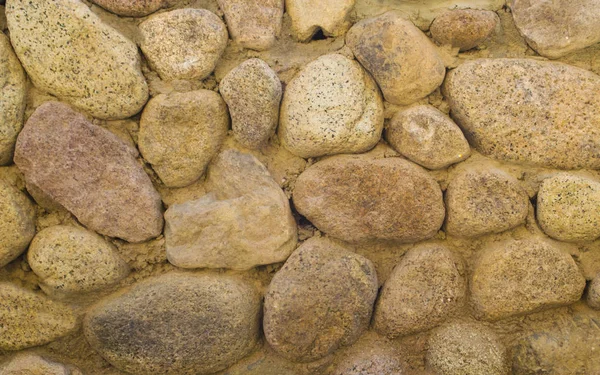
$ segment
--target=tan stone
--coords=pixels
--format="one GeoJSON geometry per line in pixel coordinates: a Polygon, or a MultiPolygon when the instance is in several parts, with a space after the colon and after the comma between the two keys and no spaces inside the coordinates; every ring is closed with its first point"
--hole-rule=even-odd
{"type": "Polygon", "coordinates": [[[587,302],[589,306],[596,310],[600,310],[600,274],[597,274],[591,282],[588,289],[587,294],[587,302]]]}
{"type": "Polygon", "coordinates": [[[430,28],[432,38],[439,44],[457,47],[462,51],[471,49],[483,43],[494,31],[499,22],[499,18],[496,13],[492,11],[472,9],[455,9],[443,13],[434,20],[430,28]]]}
{"type": "MultiPolygon", "coordinates": [[[[367,332],[352,346],[340,350],[340,356],[336,355],[337,364],[330,375],[405,375],[408,373],[403,370],[402,357],[395,349],[390,342],[371,332],[367,332]]],[[[413,375],[417,374],[409,373],[413,375]]]]}
{"type": "Polygon", "coordinates": [[[218,3],[224,14],[230,34],[233,40],[245,48],[261,51],[266,50],[272,47],[281,31],[283,12],[284,14],[284,0],[218,0],[218,3]]]}
{"type": "Polygon", "coordinates": [[[7,182],[0,180],[0,266],[1,268],[15,259],[26,250],[35,233],[35,210],[34,206],[27,196],[7,182]]]}
{"type": "Polygon", "coordinates": [[[336,37],[344,34],[350,26],[349,15],[355,4],[356,0],[331,0],[327,1],[315,0],[286,0],[286,10],[292,21],[292,34],[294,38],[302,42],[308,42],[320,28],[324,35],[336,37]]]}
{"type": "Polygon", "coordinates": [[[122,16],[135,17],[142,17],[169,6],[175,1],[173,0],[89,0],[111,12],[122,16]]]}
{"type": "Polygon", "coordinates": [[[81,371],[72,366],[68,366],[48,360],[35,354],[25,353],[19,353],[9,360],[0,366],[0,374],[5,375],[82,375],[81,371]]]}

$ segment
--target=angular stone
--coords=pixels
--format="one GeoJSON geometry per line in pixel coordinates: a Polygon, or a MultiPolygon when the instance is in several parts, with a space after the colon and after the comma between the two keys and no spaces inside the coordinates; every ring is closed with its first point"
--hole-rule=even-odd
{"type": "Polygon", "coordinates": [[[284,9],[284,0],[217,0],[220,7],[224,14],[230,34],[233,40],[245,48],[261,51],[269,49],[276,42],[276,37],[280,34],[284,9]]]}
{"type": "Polygon", "coordinates": [[[557,306],[572,304],[581,298],[585,285],[585,280],[571,256],[548,241],[534,237],[520,240],[510,240],[494,244],[481,251],[474,267],[470,284],[472,305],[478,317],[491,321],[513,316],[526,314],[557,306]]]}
{"type": "Polygon", "coordinates": [[[233,134],[236,140],[245,147],[255,149],[264,145],[275,132],[279,118],[279,108],[282,95],[282,85],[276,73],[262,60],[254,58],[245,61],[227,74],[220,83],[219,90],[228,106],[231,115],[233,134]]]}
{"type": "Polygon", "coordinates": [[[355,4],[356,0],[331,0],[327,1],[315,0],[286,0],[286,10],[292,21],[292,34],[294,38],[302,42],[308,42],[317,32],[320,28],[325,36],[331,36],[335,37],[343,35],[347,31],[350,26],[349,15],[355,4]]]}
{"type": "Polygon", "coordinates": [[[165,185],[171,187],[181,187],[189,185],[199,179],[204,173],[207,166],[222,144],[226,136],[229,124],[229,119],[226,105],[218,93],[208,90],[200,90],[183,93],[160,94],[149,101],[142,114],[138,142],[140,152],[153,168],[165,185]]]}
{"type": "Polygon", "coordinates": [[[157,236],[161,233],[163,224],[161,199],[148,177],[136,159],[139,153],[107,130],[92,124],[83,116],[64,104],[57,102],[49,102],[42,105],[32,114],[18,138],[15,153],[15,162],[30,185],[34,185],[49,197],[74,214],[80,222],[91,229],[107,236],[118,237],[131,242],[141,242],[157,236]]]}
{"type": "Polygon", "coordinates": [[[308,362],[317,360],[331,354],[340,347],[353,344],[368,327],[378,289],[377,276],[374,266],[368,259],[347,250],[324,239],[313,237],[302,244],[290,257],[273,278],[265,295],[263,328],[268,343],[282,356],[293,361],[308,362]]]}
{"type": "Polygon", "coordinates": [[[111,12],[122,16],[135,17],[142,17],[155,12],[156,11],[169,6],[175,1],[172,0],[89,0],[111,12]]]}
{"type": "Polygon", "coordinates": [[[587,302],[590,307],[597,310],[600,310],[600,274],[597,274],[594,278],[590,283],[587,293],[587,302]]]}
{"type": "Polygon", "coordinates": [[[494,11],[471,9],[454,9],[446,12],[437,17],[431,25],[430,30],[432,37],[438,44],[447,45],[458,47],[460,51],[465,51],[473,48],[484,42],[494,31],[499,21],[498,15],[494,11]]]}
{"type": "Polygon", "coordinates": [[[226,26],[218,16],[205,9],[184,8],[154,15],[138,25],[143,37],[141,48],[150,65],[160,76],[164,80],[184,79],[189,80],[203,79],[212,73],[228,42],[228,34],[226,26]]]}
{"type": "Polygon", "coordinates": [[[172,205],[165,213],[166,224],[165,231],[167,257],[172,264],[184,268],[229,268],[242,270],[261,265],[285,261],[294,249],[297,241],[296,224],[291,212],[288,199],[263,165],[253,156],[233,150],[227,150],[218,155],[208,169],[207,188],[211,193],[197,200],[172,205]]]}
{"type": "Polygon", "coordinates": [[[396,113],[392,118],[386,130],[386,139],[394,149],[412,161],[429,169],[440,169],[445,168],[452,164],[457,163],[469,157],[471,153],[470,147],[461,130],[449,117],[431,105],[419,105],[396,113]]]}
{"type": "Polygon", "coordinates": [[[346,42],[360,63],[371,73],[381,89],[386,100],[394,104],[406,105],[425,97],[435,90],[443,82],[445,74],[445,66],[434,45],[423,33],[409,21],[402,18],[398,13],[388,12],[378,17],[362,20],[354,25],[346,36],[346,42]]]}
{"type": "Polygon", "coordinates": [[[441,190],[437,182],[420,167],[408,161],[398,158],[373,159],[363,156],[340,155],[323,160],[306,169],[297,179],[293,195],[293,199],[296,209],[321,231],[346,241],[359,242],[374,240],[388,240],[406,243],[417,242],[434,236],[441,227],[445,213],[441,190]]]}
{"type": "Polygon", "coordinates": [[[15,259],[26,250],[35,233],[35,207],[27,196],[7,182],[0,180],[0,265],[1,268],[15,259]]]}
{"type": "Polygon", "coordinates": [[[322,56],[308,64],[287,85],[281,106],[281,112],[279,128],[279,136],[282,144],[293,154],[306,158],[342,153],[361,153],[373,148],[380,139],[383,128],[383,103],[376,84],[370,76],[357,62],[338,54],[331,54],[322,56]]]}
{"type": "Polygon", "coordinates": [[[136,45],[111,27],[105,24],[80,0],[10,0],[5,8],[13,46],[30,79],[36,87],[72,104],[98,118],[109,119],[127,118],[139,112],[148,99],[148,89],[145,79],[140,70],[140,58],[136,45]]]}
{"type": "Polygon", "coordinates": [[[81,371],[72,366],[66,366],[62,364],[53,362],[35,354],[25,353],[20,353],[15,356],[0,366],[0,374],[5,375],[82,375],[81,371]]]}
{"type": "Polygon", "coordinates": [[[252,285],[235,276],[209,273],[192,274],[188,273],[170,273],[147,279],[134,285],[129,289],[102,300],[89,311],[84,320],[84,332],[89,344],[116,368],[136,375],[151,374],[205,375],[222,370],[249,354],[258,342],[260,322],[260,296],[252,285]]]}
{"type": "Polygon", "coordinates": [[[507,161],[568,169],[590,168],[600,169],[600,76],[586,70],[564,64],[528,59],[479,59],[463,63],[449,73],[444,85],[444,91],[450,106],[452,116],[465,133],[472,146],[485,155],[507,161]]]}

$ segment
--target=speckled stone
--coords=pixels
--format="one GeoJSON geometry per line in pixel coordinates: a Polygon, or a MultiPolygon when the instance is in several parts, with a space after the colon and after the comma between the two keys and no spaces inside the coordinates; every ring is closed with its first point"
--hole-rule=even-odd
{"type": "Polygon", "coordinates": [[[450,45],[454,47],[458,47],[460,51],[465,51],[473,48],[484,42],[494,31],[500,19],[495,12],[486,10],[468,9],[455,9],[443,13],[434,20],[430,28],[430,30],[433,40],[439,44],[446,45],[450,45]]]}
{"type": "Polygon", "coordinates": [[[153,15],[139,25],[143,38],[141,45],[142,50],[152,68],[158,73],[163,80],[185,79],[190,80],[203,79],[212,73],[228,42],[228,36],[227,27],[217,15],[205,9],[185,8],[153,15]]]}
{"type": "Polygon", "coordinates": [[[420,30],[409,21],[401,17],[400,13],[388,12],[380,16],[363,20],[355,24],[346,35],[346,42],[360,63],[371,73],[381,89],[386,100],[390,103],[404,105],[410,104],[428,95],[442,84],[445,74],[445,66],[434,45],[420,30]]]}
{"type": "Polygon", "coordinates": [[[373,148],[380,139],[383,128],[383,103],[376,84],[370,76],[357,62],[338,54],[329,54],[318,58],[305,66],[287,85],[281,105],[279,137],[284,147],[294,154],[305,158],[342,153],[361,153],[373,148]]]}
{"type": "Polygon", "coordinates": [[[261,51],[269,49],[276,42],[276,37],[280,34],[284,9],[284,0],[217,0],[220,7],[223,11],[229,32],[233,40],[245,48],[261,51]]]}
{"type": "Polygon", "coordinates": [[[98,118],[107,119],[127,118],[139,112],[148,99],[148,89],[145,79],[140,70],[140,58],[136,45],[114,29],[104,23],[80,0],[10,0],[5,8],[13,46],[30,79],[36,87],[72,104],[98,118]]]}
{"type": "Polygon", "coordinates": [[[0,374],[5,375],[82,375],[82,372],[72,366],[68,366],[48,360],[35,354],[29,353],[19,353],[4,363],[0,365],[0,374]]]}
{"type": "MultiPolygon", "coordinates": [[[[339,356],[336,352],[336,359],[337,363],[330,375],[408,375],[403,369],[402,356],[396,351],[391,343],[377,335],[371,332],[366,332],[354,345],[340,350],[339,356]]],[[[410,375],[417,375],[411,372],[410,375]]]]}
{"type": "Polygon", "coordinates": [[[326,1],[318,0],[286,0],[286,10],[292,21],[292,34],[294,38],[302,42],[308,42],[320,28],[325,36],[337,37],[342,35],[347,31],[350,26],[349,15],[355,4],[356,0],[330,0],[326,1]]]}
{"type": "Polygon", "coordinates": [[[35,210],[34,206],[27,196],[7,182],[0,180],[0,233],[3,233],[0,237],[0,267],[3,267],[15,259],[26,250],[35,233],[35,210]]]}
{"type": "Polygon", "coordinates": [[[92,2],[111,12],[122,16],[135,17],[142,17],[167,7],[176,1],[174,0],[89,0],[92,2]]]}
{"type": "Polygon", "coordinates": [[[600,310],[600,272],[594,278],[589,285],[587,293],[587,302],[589,306],[596,310],[600,310]]]}

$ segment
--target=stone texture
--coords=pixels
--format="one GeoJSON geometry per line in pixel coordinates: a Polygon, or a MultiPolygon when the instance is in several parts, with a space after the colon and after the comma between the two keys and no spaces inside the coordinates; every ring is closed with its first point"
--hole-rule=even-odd
{"type": "Polygon", "coordinates": [[[363,20],[354,25],[346,36],[346,42],[360,63],[372,74],[382,91],[386,101],[395,104],[406,105],[425,97],[435,90],[443,82],[445,74],[445,66],[434,45],[420,30],[409,21],[402,18],[399,13],[389,12],[378,17],[363,20]]]}
{"type": "Polygon", "coordinates": [[[170,6],[175,0],[89,0],[111,12],[122,16],[135,17],[143,17],[163,8],[170,6]]]}
{"type": "Polygon", "coordinates": [[[10,0],[5,8],[13,46],[30,79],[36,87],[72,104],[98,118],[107,119],[127,118],[139,112],[148,99],[148,90],[146,82],[140,70],[140,59],[136,45],[114,29],[104,23],[80,0],[10,0]]]}
{"type": "Polygon", "coordinates": [[[77,327],[76,317],[68,306],[51,300],[45,296],[8,282],[0,282],[0,330],[0,349],[9,350],[18,350],[47,343],[73,332],[77,327]]]}
{"type": "Polygon", "coordinates": [[[262,60],[254,58],[245,61],[229,72],[220,82],[219,90],[228,106],[232,120],[233,135],[238,142],[245,147],[253,149],[261,148],[275,132],[279,118],[279,108],[282,95],[282,85],[276,73],[262,60]]]}
{"type": "Polygon", "coordinates": [[[329,54],[318,58],[305,66],[287,85],[281,106],[279,136],[282,144],[292,153],[305,158],[342,153],[361,153],[373,148],[380,139],[383,128],[383,103],[376,84],[370,76],[357,62],[338,54],[329,54]]]}
{"type": "Polygon", "coordinates": [[[471,302],[476,315],[480,318],[492,321],[512,316],[527,314],[552,307],[570,304],[580,299],[585,286],[585,280],[571,256],[555,245],[545,240],[533,237],[520,240],[509,240],[491,245],[481,251],[473,269],[470,286],[471,292],[471,302]]]}
{"type": "Polygon", "coordinates": [[[342,349],[340,354],[337,358],[337,364],[332,372],[329,372],[330,375],[404,375],[408,373],[403,370],[403,366],[400,360],[401,356],[393,347],[390,342],[383,340],[378,336],[372,333],[365,333],[355,344],[350,347],[342,349]]]}
{"type": "Polygon", "coordinates": [[[431,25],[430,30],[433,40],[439,44],[446,45],[450,45],[454,47],[458,47],[460,51],[465,51],[473,48],[484,42],[494,31],[500,19],[495,12],[486,10],[468,9],[454,9],[446,12],[437,17],[431,25]]]}
{"type": "Polygon", "coordinates": [[[537,215],[538,223],[546,234],[561,241],[593,241],[600,236],[600,182],[587,178],[565,174],[561,174],[542,181],[537,197],[537,215]]]}
{"type": "Polygon", "coordinates": [[[465,170],[454,177],[450,182],[446,191],[445,201],[447,212],[445,228],[448,234],[461,237],[474,237],[491,233],[497,233],[514,228],[524,223],[528,213],[529,203],[528,195],[515,178],[497,168],[465,170]]]}
{"type": "Polygon", "coordinates": [[[218,151],[226,136],[229,125],[229,119],[226,105],[218,93],[208,90],[200,90],[183,93],[160,94],[149,101],[142,114],[138,141],[139,149],[144,158],[149,162],[164,184],[169,187],[181,187],[189,185],[201,177],[210,161],[218,151]]]}
{"type": "Polygon", "coordinates": [[[57,102],[49,102],[40,106],[29,118],[17,141],[15,156],[15,162],[24,175],[29,185],[34,185],[49,197],[74,214],[80,222],[91,229],[107,236],[118,237],[131,242],[141,242],[161,234],[163,223],[160,198],[149,179],[136,159],[138,155],[137,150],[133,149],[107,130],[92,124],[83,116],[64,104],[57,102]]]}
{"type": "Polygon", "coordinates": [[[600,76],[589,71],[564,64],[528,59],[479,59],[463,63],[449,73],[444,85],[444,91],[449,103],[452,115],[473,146],[484,155],[507,161],[567,169],[600,168],[600,76]]]}
{"type": "Polygon", "coordinates": [[[599,272],[590,283],[587,293],[587,302],[590,307],[597,310],[600,310],[600,274],[599,272]]]}
{"type": "Polygon", "coordinates": [[[386,140],[398,152],[412,161],[429,169],[442,169],[466,159],[471,155],[470,147],[461,130],[449,117],[432,106],[428,105],[419,105],[397,112],[392,118],[386,130],[386,140]]]}
{"type": "Polygon", "coordinates": [[[34,206],[27,196],[7,182],[0,179],[0,267],[3,267],[15,259],[26,250],[35,233],[35,210],[34,206]]]}
{"type": "Polygon", "coordinates": [[[441,190],[437,182],[420,167],[408,161],[398,158],[371,159],[366,156],[341,155],[326,159],[315,164],[308,168],[298,177],[293,195],[293,199],[296,209],[320,230],[332,236],[351,242],[360,242],[374,240],[388,240],[406,243],[417,242],[434,236],[442,225],[445,213],[441,190]]]}
{"type": "Polygon", "coordinates": [[[205,9],[184,8],[154,15],[138,25],[143,37],[141,48],[150,65],[160,76],[164,80],[186,79],[190,80],[203,79],[212,73],[227,44],[228,34],[226,26],[218,16],[205,9]]]}
{"type": "Polygon", "coordinates": [[[331,0],[327,1],[315,0],[286,0],[286,10],[290,17],[292,22],[291,30],[294,38],[302,42],[308,42],[317,32],[320,28],[325,36],[331,36],[335,37],[343,35],[350,28],[349,15],[355,4],[356,0],[331,0]]]}
{"type": "Polygon", "coordinates": [[[281,30],[283,13],[284,13],[284,0],[217,0],[220,7],[224,14],[227,25],[232,39],[243,47],[260,51],[266,50],[273,46],[281,30]]]}
{"type": "Polygon", "coordinates": [[[89,344],[114,366],[121,370],[136,375],[152,374],[205,375],[224,369],[250,353],[257,343],[259,333],[260,297],[254,287],[237,277],[220,274],[189,274],[169,273],[134,284],[130,289],[103,300],[89,311],[84,320],[84,332],[89,344]]]}
{"type": "Polygon", "coordinates": [[[53,362],[35,354],[26,353],[22,353],[15,356],[5,363],[0,365],[0,374],[5,375],[82,375],[81,371],[71,366],[66,366],[62,364],[53,362]]]}
{"type": "Polygon", "coordinates": [[[249,269],[258,265],[275,263],[285,261],[294,249],[297,241],[296,224],[291,212],[288,199],[263,165],[253,156],[232,150],[227,150],[218,155],[209,167],[207,181],[207,190],[211,193],[197,200],[172,205],[165,213],[166,225],[165,230],[167,257],[172,264],[185,268],[220,268],[249,269]]]}
{"type": "Polygon", "coordinates": [[[378,332],[391,338],[413,334],[433,328],[442,323],[462,306],[465,298],[466,286],[462,262],[445,247],[441,245],[428,245],[419,246],[408,251],[394,269],[384,285],[377,302],[373,322],[373,326],[378,332]]]}
{"type": "Polygon", "coordinates": [[[304,362],[314,361],[331,354],[340,347],[353,344],[368,327],[378,287],[375,269],[370,261],[324,239],[312,238],[302,244],[290,257],[273,278],[265,295],[263,328],[267,341],[280,355],[293,361],[304,362]]]}

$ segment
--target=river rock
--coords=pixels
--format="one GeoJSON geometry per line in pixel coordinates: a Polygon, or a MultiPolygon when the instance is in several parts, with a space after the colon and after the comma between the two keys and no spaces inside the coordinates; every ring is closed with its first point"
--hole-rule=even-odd
{"type": "Polygon", "coordinates": [[[444,85],[444,91],[450,106],[452,116],[465,133],[472,146],[485,155],[502,160],[565,169],[600,168],[600,76],[589,71],[564,64],[528,59],[478,59],[463,63],[449,73],[444,85]]]}
{"type": "Polygon", "coordinates": [[[30,117],[18,138],[15,153],[15,162],[29,184],[34,185],[50,198],[74,214],[81,223],[99,233],[133,242],[141,242],[157,236],[161,233],[163,224],[160,197],[152,185],[150,179],[136,159],[138,152],[126,144],[113,134],[98,126],[92,124],[82,115],[74,111],[67,105],[57,102],[47,102],[39,107],[30,117]]]}
{"type": "Polygon", "coordinates": [[[331,54],[322,56],[308,64],[287,85],[281,106],[279,136],[282,144],[293,154],[306,158],[342,153],[361,153],[373,148],[380,139],[383,128],[383,103],[376,84],[370,76],[357,62],[338,54],[331,54]]]}
{"type": "Polygon", "coordinates": [[[499,17],[495,12],[487,10],[467,9],[455,9],[443,13],[434,20],[430,28],[431,36],[438,44],[447,45],[458,47],[460,51],[465,51],[473,48],[484,42],[494,31],[499,21],[499,17]]]}
{"type": "Polygon", "coordinates": [[[147,279],[134,285],[129,289],[102,300],[89,311],[84,320],[84,332],[89,344],[116,368],[135,375],[156,374],[199,375],[210,374],[224,369],[249,354],[258,342],[260,323],[260,297],[254,287],[237,277],[220,274],[188,274],[171,273],[147,279]]]}
{"type": "Polygon", "coordinates": [[[362,335],[356,343],[349,347],[340,350],[340,354],[336,356],[337,364],[331,375],[407,375],[403,370],[403,366],[400,360],[401,356],[394,348],[391,343],[370,331],[362,335]]]}
{"type": "Polygon", "coordinates": [[[415,164],[399,158],[371,159],[365,156],[340,155],[323,160],[306,169],[297,179],[293,195],[293,199],[296,209],[320,230],[332,236],[351,242],[360,242],[374,240],[388,240],[405,243],[417,242],[434,236],[441,227],[445,213],[441,190],[435,180],[423,169],[415,164]]]}
{"type": "Polygon", "coordinates": [[[407,105],[427,96],[443,83],[445,72],[444,62],[427,36],[409,21],[404,19],[397,12],[388,12],[378,17],[362,20],[353,26],[346,36],[346,42],[360,63],[372,74],[382,91],[386,101],[394,104],[407,105]]]}
{"type": "Polygon", "coordinates": [[[105,9],[111,12],[122,16],[133,17],[142,17],[155,12],[156,11],[169,6],[175,1],[173,0],[89,0],[105,9]]]}
{"type": "Polygon", "coordinates": [[[600,273],[594,277],[594,279],[590,282],[587,294],[587,302],[589,306],[596,310],[600,310],[600,273]]]}
{"type": "Polygon", "coordinates": [[[203,79],[212,73],[227,44],[228,34],[226,26],[218,16],[205,9],[185,8],[153,15],[139,25],[143,37],[141,48],[150,65],[159,75],[164,80],[172,80],[179,79],[194,80],[203,79]]]}
{"type": "Polygon", "coordinates": [[[182,93],[176,92],[158,95],[150,100],[144,110],[141,117],[138,143],[141,154],[149,162],[164,184],[169,187],[181,187],[189,185],[201,177],[210,161],[218,151],[226,136],[229,124],[229,119],[226,105],[218,93],[208,90],[201,90],[182,93]]]}
{"type": "Polygon", "coordinates": [[[355,4],[356,0],[331,0],[327,1],[315,0],[286,0],[286,10],[290,17],[292,22],[292,34],[294,38],[302,42],[308,42],[317,32],[320,29],[325,36],[337,37],[342,35],[347,31],[350,26],[349,15],[355,4]]]}
{"type": "Polygon", "coordinates": [[[35,207],[26,195],[11,185],[7,182],[0,180],[0,234],[0,267],[3,267],[15,259],[26,250],[35,233],[35,207]]]}
{"type": "Polygon", "coordinates": [[[224,14],[227,25],[232,39],[243,47],[260,51],[266,50],[272,47],[281,31],[282,21],[284,10],[284,0],[217,0],[220,7],[224,14]]]}
{"type": "Polygon", "coordinates": [[[12,42],[16,53],[36,88],[49,93],[89,113],[95,117],[105,119],[117,119],[129,117],[139,112],[148,99],[148,89],[145,79],[140,70],[140,58],[136,45],[114,29],[104,23],[80,0],[12,0],[7,3],[6,12],[12,42]]]}
{"type": "Polygon", "coordinates": [[[20,353],[15,356],[0,366],[0,374],[5,375],[83,375],[78,369],[71,366],[66,366],[62,364],[53,362],[35,354],[29,353],[20,353]]]}
{"type": "Polygon", "coordinates": [[[313,237],[302,244],[290,257],[273,278],[265,295],[263,328],[268,343],[282,356],[292,361],[307,362],[318,360],[332,353],[340,347],[353,344],[368,327],[378,287],[376,271],[373,265],[368,259],[347,250],[324,239],[313,237]]]}
{"type": "Polygon", "coordinates": [[[262,60],[254,58],[244,62],[229,72],[222,80],[219,86],[219,90],[228,106],[231,115],[233,134],[236,140],[245,147],[255,149],[263,146],[275,132],[279,118],[279,108],[282,95],[282,85],[276,73],[262,60]]]}

